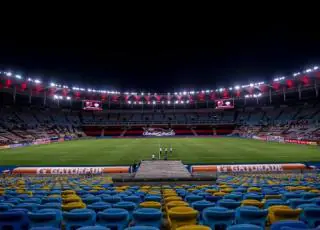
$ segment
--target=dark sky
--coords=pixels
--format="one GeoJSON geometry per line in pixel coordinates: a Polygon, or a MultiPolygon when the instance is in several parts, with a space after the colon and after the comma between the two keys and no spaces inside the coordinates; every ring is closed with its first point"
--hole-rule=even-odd
{"type": "Polygon", "coordinates": [[[204,19],[191,18],[185,15],[181,18],[177,15],[168,19],[159,17],[137,20],[133,17],[125,20],[111,20],[107,19],[91,22],[89,16],[80,21],[64,20],[66,21],[50,20],[41,25],[39,18],[36,24],[22,22],[14,26],[9,25],[6,33],[1,33],[0,44],[0,66],[7,67],[57,82],[66,83],[74,83],[80,86],[102,89],[141,90],[163,92],[184,89],[200,89],[232,86],[236,83],[245,84],[252,80],[260,81],[269,79],[273,76],[287,74],[318,63],[320,52],[320,39],[318,20],[312,19],[312,14],[307,17],[271,17],[269,13],[267,17],[248,17],[226,16],[222,18],[209,16],[204,19]]]}

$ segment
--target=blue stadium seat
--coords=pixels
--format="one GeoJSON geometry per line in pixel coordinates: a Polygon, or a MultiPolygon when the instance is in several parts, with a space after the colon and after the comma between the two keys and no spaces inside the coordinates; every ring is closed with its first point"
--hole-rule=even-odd
{"type": "Polygon", "coordinates": [[[96,221],[96,213],[93,211],[89,209],[74,209],[69,212],[63,212],[63,217],[65,224],[66,230],[71,230],[75,228],[87,226],[94,226],[96,221]]]}
{"type": "Polygon", "coordinates": [[[129,222],[129,213],[127,210],[118,208],[111,208],[98,213],[97,216],[97,221],[98,225],[99,225],[111,228],[116,228],[120,230],[121,230],[128,226],[129,222]]]}
{"type": "Polygon", "coordinates": [[[152,208],[139,208],[133,212],[133,221],[135,225],[142,226],[150,226],[160,228],[161,226],[162,217],[162,213],[160,210],[152,208]]]}
{"type": "Polygon", "coordinates": [[[28,229],[29,225],[29,222],[28,217],[26,212],[20,211],[9,211],[5,212],[1,212],[0,215],[0,229],[5,229],[9,227],[14,230],[19,230],[28,229]]]}
{"type": "Polygon", "coordinates": [[[222,199],[218,201],[217,204],[222,207],[230,209],[235,209],[241,206],[241,202],[230,199],[222,199]]]}
{"type": "Polygon", "coordinates": [[[92,209],[93,210],[97,213],[104,210],[112,207],[112,205],[108,203],[104,202],[95,202],[97,203],[93,203],[87,206],[88,209],[92,209]]]}
{"type": "Polygon", "coordinates": [[[84,227],[81,227],[76,230],[111,230],[111,229],[106,227],[100,226],[88,226],[84,227]]]}
{"type": "Polygon", "coordinates": [[[287,220],[281,220],[283,221],[279,221],[271,225],[270,230],[281,230],[285,227],[289,227],[299,229],[308,229],[308,227],[305,223],[301,221],[287,220]]]}
{"type": "Polygon", "coordinates": [[[60,210],[54,209],[43,209],[36,212],[29,212],[28,215],[30,222],[31,227],[46,227],[48,226],[58,228],[60,227],[62,219],[62,214],[60,210]]]}
{"type": "Polygon", "coordinates": [[[268,212],[268,210],[262,210],[257,207],[251,206],[243,206],[236,209],[236,223],[239,224],[251,224],[258,225],[262,227],[264,227],[266,223],[268,212]]]}
{"type": "Polygon", "coordinates": [[[203,224],[208,226],[215,230],[216,226],[223,226],[227,227],[232,225],[233,223],[234,225],[234,220],[235,214],[234,210],[232,210],[222,207],[211,207],[204,210],[203,211],[202,216],[203,224]]]}
{"type": "Polygon", "coordinates": [[[227,230],[264,230],[264,227],[259,226],[251,224],[239,224],[235,225],[227,227],[227,230]]]}
{"type": "Polygon", "coordinates": [[[315,227],[320,226],[320,208],[319,206],[317,207],[307,207],[303,209],[302,216],[303,216],[302,219],[307,223],[310,228],[314,228],[315,227]]]}

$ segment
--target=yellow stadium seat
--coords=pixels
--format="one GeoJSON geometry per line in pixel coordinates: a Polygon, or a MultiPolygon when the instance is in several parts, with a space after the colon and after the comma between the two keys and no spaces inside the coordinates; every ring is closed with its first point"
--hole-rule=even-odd
{"type": "Polygon", "coordinates": [[[139,189],[143,190],[147,190],[151,189],[151,186],[143,186],[139,189]]]}
{"type": "Polygon", "coordinates": [[[199,189],[203,189],[209,186],[207,185],[197,185],[196,188],[199,189]]]}
{"type": "Polygon", "coordinates": [[[289,186],[285,188],[289,191],[297,191],[301,190],[308,191],[313,189],[311,187],[303,186],[289,186]]]}
{"type": "Polygon", "coordinates": [[[81,202],[81,198],[77,196],[68,196],[70,197],[63,198],[63,204],[65,204],[77,202],[81,202]]]}
{"type": "Polygon", "coordinates": [[[250,187],[249,189],[248,187],[248,192],[261,192],[261,188],[255,187],[250,187]]]}
{"type": "Polygon", "coordinates": [[[189,207],[189,204],[187,202],[181,201],[172,201],[168,203],[167,203],[165,207],[166,208],[166,212],[167,211],[174,207],[189,207]]]}
{"type": "Polygon", "coordinates": [[[93,188],[92,186],[93,190],[104,190],[104,188],[99,186],[93,186],[93,188]]]}
{"type": "Polygon", "coordinates": [[[157,191],[149,191],[148,194],[153,195],[161,195],[161,192],[157,191]]]}
{"type": "Polygon", "coordinates": [[[162,188],[159,186],[152,186],[151,189],[154,190],[160,190],[162,188]]]}
{"type": "Polygon", "coordinates": [[[227,194],[224,192],[216,192],[212,194],[215,196],[223,196],[227,194]]]}
{"type": "Polygon", "coordinates": [[[171,197],[166,197],[164,200],[165,204],[172,201],[182,201],[183,199],[181,197],[177,196],[169,196],[171,197]]]}
{"type": "Polygon", "coordinates": [[[263,203],[257,200],[249,199],[245,199],[247,200],[244,200],[241,202],[242,206],[255,206],[259,208],[261,208],[265,205],[263,203]]]}
{"type": "Polygon", "coordinates": [[[211,193],[213,194],[214,193],[219,191],[215,189],[207,189],[206,192],[211,193]]]}
{"type": "Polygon", "coordinates": [[[176,193],[164,193],[163,196],[165,198],[171,197],[174,196],[175,197],[179,195],[176,193]]]}
{"type": "Polygon", "coordinates": [[[63,191],[62,191],[61,195],[64,196],[76,195],[75,191],[73,190],[65,190],[63,191]]]}
{"type": "Polygon", "coordinates": [[[228,188],[230,187],[226,184],[221,184],[220,183],[219,188],[224,189],[224,188],[228,188]]]}
{"type": "Polygon", "coordinates": [[[290,207],[282,205],[273,205],[275,206],[271,206],[268,210],[269,211],[268,216],[268,220],[270,224],[274,223],[281,220],[298,220],[302,210],[300,209],[291,209],[290,207]]]}
{"type": "Polygon", "coordinates": [[[161,209],[161,203],[152,201],[146,201],[139,204],[139,206],[143,208],[152,208],[161,209]]]}
{"type": "Polygon", "coordinates": [[[189,225],[196,225],[197,221],[198,211],[190,207],[172,207],[168,212],[169,220],[169,224],[172,230],[176,230],[179,227],[189,225]]]}
{"type": "Polygon", "coordinates": [[[48,197],[57,198],[61,198],[61,196],[57,194],[51,194],[53,195],[48,195],[48,197]]]}
{"type": "Polygon", "coordinates": [[[234,190],[231,188],[223,188],[225,189],[221,189],[220,192],[226,193],[230,193],[234,190]]]}
{"type": "Polygon", "coordinates": [[[81,209],[86,208],[86,205],[82,202],[70,202],[72,203],[63,204],[62,206],[62,210],[65,211],[69,211],[73,209],[81,209]]]}

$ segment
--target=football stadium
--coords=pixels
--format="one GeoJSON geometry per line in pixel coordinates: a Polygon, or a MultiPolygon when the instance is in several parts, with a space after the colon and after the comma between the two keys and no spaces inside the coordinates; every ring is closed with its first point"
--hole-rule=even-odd
{"type": "Polygon", "coordinates": [[[149,230],[166,229],[189,230],[226,229],[230,230],[247,229],[316,229],[320,224],[320,102],[319,98],[320,70],[316,65],[289,76],[278,77],[268,82],[248,82],[243,85],[232,85],[215,89],[200,89],[172,92],[128,92],[83,87],[76,85],[49,81],[4,70],[0,72],[0,169],[2,174],[0,190],[0,229],[76,229],[85,230],[126,229],[149,230]]]}

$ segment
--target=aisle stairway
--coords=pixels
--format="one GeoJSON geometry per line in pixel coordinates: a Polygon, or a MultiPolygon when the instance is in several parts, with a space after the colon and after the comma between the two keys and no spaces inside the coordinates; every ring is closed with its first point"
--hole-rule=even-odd
{"type": "Polygon", "coordinates": [[[120,135],[121,137],[125,136],[125,135],[127,131],[127,129],[124,129],[120,135]]]}
{"type": "Polygon", "coordinates": [[[159,160],[156,160],[152,161],[142,161],[142,162],[135,176],[135,178],[146,179],[150,179],[159,178],[163,179],[178,178],[191,178],[191,175],[184,165],[181,161],[175,161],[159,160]]]}
{"type": "Polygon", "coordinates": [[[194,136],[198,136],[198,135],[194,129],[192,127],[191,130],[194,136]]]}

